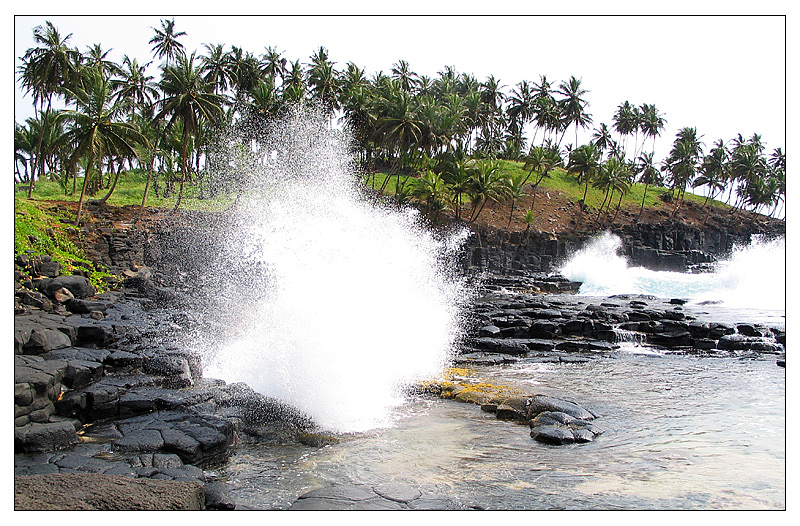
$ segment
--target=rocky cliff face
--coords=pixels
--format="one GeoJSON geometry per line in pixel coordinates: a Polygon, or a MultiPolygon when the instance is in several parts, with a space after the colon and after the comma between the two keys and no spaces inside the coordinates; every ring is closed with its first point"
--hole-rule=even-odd
{"type": "MultiPolygon", "coordinates": [[[[635,224],[609,230],[621,238],[624,254],[632,264],[656,270],[685,271],[694,266],[712,262],[728,254],[735,244],[748,244],[753,234],[772,236],[785,235],[785,223],[773,222],[766,225],[750,225],[737,230],[725,230],[718,228],[703,229],[683,224],[677,221],[652,224],[635,224]]],[[[511,276],[553,271],[597,233],[564,234],[511,232],[478,225],[473,227],[473,234],[467,241],[464,248],[463,269],[469,273],[482,272],[511,276]]]]}

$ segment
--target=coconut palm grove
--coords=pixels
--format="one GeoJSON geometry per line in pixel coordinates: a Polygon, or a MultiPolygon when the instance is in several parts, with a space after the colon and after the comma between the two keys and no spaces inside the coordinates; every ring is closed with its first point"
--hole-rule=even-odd
{"type": "MultiPolygon", "coordinates": [[[[782,217],[785,194],[785,154],[780,147],[768,152],[758,134],[741,134],[704,144],[697,128],[681,127],[668,152],[655,152],[655,139],[662,134],[666,121],[656,104],[622,101],[607,123],[587,113],[589,90],[576,75],[566,79],[523,79],[508,87],[492,75],[482,80],[447,65],[434,77],[416,74],[405,60],[398,60],[389,71],[367,72],[352,61],[342,65],[331,61],[326,47],[319,47],[306,61],[286,57],[274,46],[260,54],[223,43],[207,43],[202,50],[186,50],[174,20],[161,20],[161,27],[153,28],[152,57],[123,57],[121,64],[110,61],[99,43],[80,51],[50,22],[32,29],[35,46],[27,50],[16,73],[20,89],[32,97],[36,116],[15,123],[15,180],[18,196],[36,197],[49,184],[65,199],[78,199],[76,222],[87,198],[105,202],[130,179],[142,180],[141,208],[154,200],[172,198],[176,210],[184,199],[210,199],[242,192],[243,156],[231,152],[260,149],[264,129],[297,107],[311,107],[327,116],[331,126],[347,129],[352,137],[353,157],[359,165],[364,186],[403,203],[414,202],[434,221],[444,213],[468,222],[478,221],[488,202],[510,204],[509,225],[513,219],[530,225],[536,214],[536,196],[547,179],[558,174],[575,185],[583,205],[590,190],[603,198],[598,210],[614,217],[634,186],[641,189],[641,211],[649,194],[657,190],[661,200],[673,204],[678,215],[687,190],[701,189],[707,200],[723,201],[732,208],[782,217]],[[579,129],[592,131],[589,144],[577,144],[579,129]],[[150,64],[159,65],[158,79],[148,74],[150,64]]],[[[575,229],[589,228],[581,206],[575,229]]]]}

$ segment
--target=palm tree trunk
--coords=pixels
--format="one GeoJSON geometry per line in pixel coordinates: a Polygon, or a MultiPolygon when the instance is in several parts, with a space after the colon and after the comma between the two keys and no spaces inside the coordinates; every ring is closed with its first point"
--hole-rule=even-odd
{"type": "Polygon", "coordinates": [[[644,190],[643,197],[641,205],[640,212],[637,217],[637,222],[638,222],[642,214],[644,206],[649,183],[646,183],[645,189],[644,190]]]}
{"type": "Polygon", "coordinates": [[[81,193],[79,198],[78,207],[76,215],[76,224],[79,224],[80,219],[82,212],[83,202],[88,183],[90,177],[90,173],[94,160],[94,156],[93,152],[90,147],[90,151],[86,169],[81,193]]]}
{"type": "Polygon", "coordinates": [[[188,135],[188,131],[185,124],[184,126],[183,135],[183,148],[181,160],[182,170],[179,193],[175,206],[171,213],[175,213],[178,209],[181,202],[184,189],[184,185],[186,177],[187,167],[187,157],[188,135]]]}
{"type": "Polygon", "coordinates": [[[514,199],[512,199],[511,207],[511,211],[509,217],[508,223],[506,228],[508,229],[512,220],[515,207],[515,204],[516,200],[514,199]]]}
{"type": "Polygon", "coordinates": [[[619,212],[621,205],[621,201],[624,194],[621,191],[620,195],[616,209],[615,213],[611,220],[611,225],[613,225],[619,212]]]}
{"type": "MultiPolygon", "coordinates": [[[[47,113],[42,113],[40,109],[41,118],[40,129],[40,134],[37,147],[36,159],[36,163],[33,163],[30,182],[28,189],[28,199],[32,198],[32,190],[34,186],[35,176],[37,175],[35,170],[37,162],[41,166],[38,175],[41,180],[41,175],[44,171],[44,160],[41,154],[41,150],[45,128],[44,116],[47,113]]],[[[51,95],[48,99],[48,113],[51,107],[51,95]]]]}
{"type": "Polygon", "coordinates": [[[122,165],[120,164],[117,168],[115,177],[113,182],[110,186],[110,188],[106,195],[99,202],[105,204],[114,191],[119,179],[120,174],[122,170],[122,165]]]}
{"type": "Polygon", "coordinates": [[[146,201],[151,180],[152,173],[152,169],[148,171],[145,189],[144,189],[142,202],[139,209],[137,216],[142,213],[145,206],[146,201]]]}

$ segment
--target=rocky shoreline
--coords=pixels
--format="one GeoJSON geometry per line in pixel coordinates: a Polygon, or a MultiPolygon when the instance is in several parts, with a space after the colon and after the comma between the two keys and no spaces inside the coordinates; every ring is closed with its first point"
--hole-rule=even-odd
{"type": "MultiPolygon", "coordinates": [[[[240,443],[278,444],[292,442],[320,448],[332,442],[305,415],[242,384],[230,384],[203,376],[202,355],[180,345],[180,335],[205,323],[190,309],[192,286],[169,271],[194,255],[177,256],[175,238],[189,234],[187,229],[152,230],[152,237],[110,230],[101,240],[98,259],[111,262],[121,281],[119,290],[98,295],[84,276],[61,276],[59,267],[45,256],[23,255],[15,261],[14,371],[15,381],[15,506],[19,509],[43,509],[51,488],[65,488],[64,476],[92,474],[103,485],[115,477],[143,482],[135,491],[179,495],[178,501],[141,500],[153,509],[235,509],[236,504],[214,468],[225,464],[240,443]],[[138,265],[142,262],[164,264],[154,270],[138,265]],[[166,490],[161,481],[175,483],[166,490]]],[[[621,296],[594,301],[572,295],[579,285],[558,276],[537,272],[519,276],[503,275],[483,278],[484,293],[473,302],[469,315],[472,322],[455,364],[465,367],[531,360],[579,363],[602,353],[614,352],[622,340],[630,338],[677,352],[772,358],[785,367],[785,331],[777,328],[701,321],[685,309],[681,299],[621,296]]],[[[509,392],[460,377],[413,387],[417,394],[476,404],[500,418],[529,424],[532,440],[552,445],[591,441],[602,432],[602,416],[569,401],[531,393],[509,392]]],[[[458,509],[446,496],[426,496],[409,487],[330,486],[301,495],[289,509],[458,509]]],[[[83,509],[92,498],[94,509],[138,509],[129,501],[116,499],[112,486],[102,497],[78,492],[54,505],[63,509],[83,509]]]]}

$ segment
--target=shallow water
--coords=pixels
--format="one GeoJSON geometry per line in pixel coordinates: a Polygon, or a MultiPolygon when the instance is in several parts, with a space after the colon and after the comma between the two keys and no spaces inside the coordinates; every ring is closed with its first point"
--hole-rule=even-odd
{"type": "Polygon", "coordinates": [[[427,493],[445,494],[464,505],[492,509],[783,509],[785,505],[785,369],[776,366],[774,358],[758,360],[681,356],[633,346],[582,364],[521,363],[477,370],[476,375],[495,383],[524,387],[527,392],[548,394],[574,400],[599,415],[597,422],[606,430],[594,443],[553,447],[532,441],[527,426],[499,420],[473,405],[437,399],[413,398],[399,409],[394,427],[341,437],[343,441],[320,449],[301,446],[269,447],[244,446],[220,474],[228,478],[239,508],[262,509],[287,508],[301,493],[333,483],[407,483],[427,493]]]}

